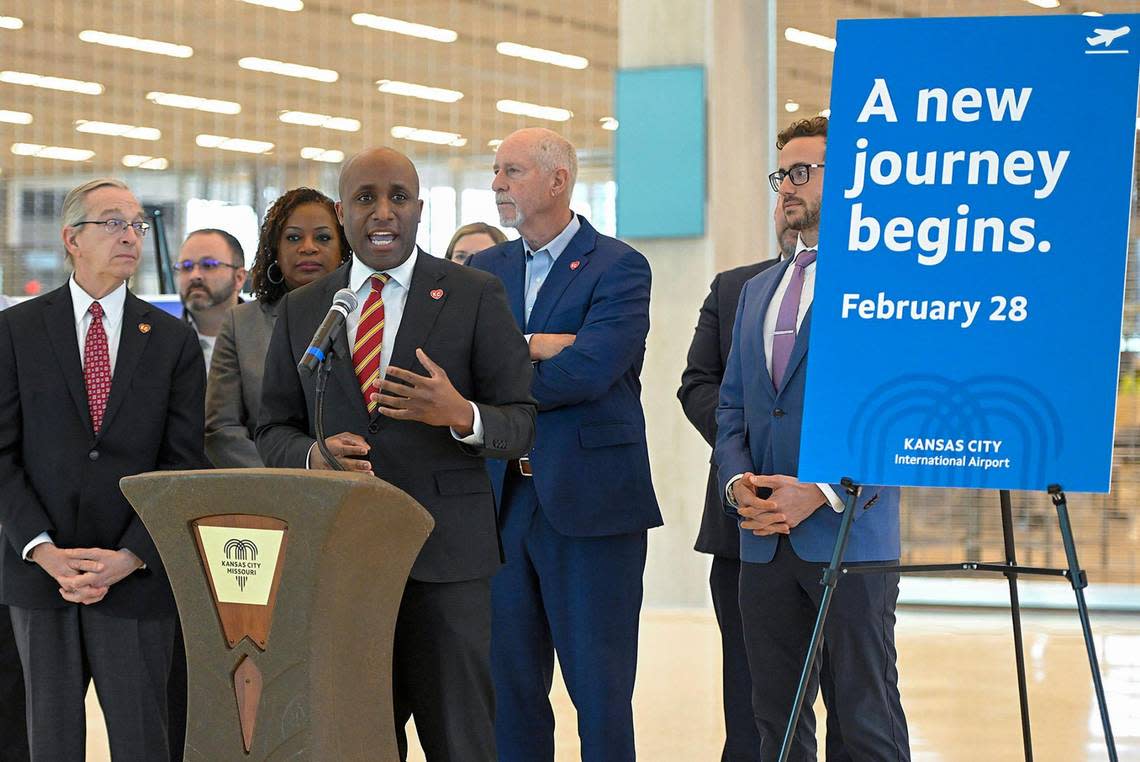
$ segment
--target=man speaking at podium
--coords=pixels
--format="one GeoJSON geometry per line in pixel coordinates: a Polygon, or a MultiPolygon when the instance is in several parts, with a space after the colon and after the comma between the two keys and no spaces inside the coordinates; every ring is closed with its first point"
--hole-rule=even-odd
{"type": "Polygon", "coordinates": [[[528,451],[534,438],[535,404],[530,394],[531,367],[526,344],[513,319],[501,281],[493,276],[431,256],[414,245],[422,208],[418,175],[410,159],[392,149],[380,148],[357,154],[341,170],[336,208],[355,257],[327,276],[284,297],[267,356],[257,446],[267,466],[328,468],[315,446],[314,376],[296,369],[339,288],[355,290],[360,300],[336,342],[324,410],[328,448],[346,469],[378,476],[410,494],[433,515],[436,524],[411,571],[397,620],[393,659],[394,710],[401,757],[407,759],[406,723],[412,715],[429,762],[495,762],[494,701],[490,670],[491,601],[490,578],[502,563],[493,496],[482,458],[516,458],[528,451]]]}
{"type": "Polygon", "coordinates": [[[168,760],[167,686],[176,625],[174,600],[154,543],[118,487],[120,478],[149,471],[203,468],[205,369],[197,338],[190,327],[132,295],[125,283],[138,267],[148,226],[138,201],[124,183],[104,177],[69,191],[64,201],[62,239],[75,273],[63,287],[0,313],[0,563],[0,600],[8,604],[25,677],[29,742],[32,760],[83,760],[85,745],[84,697],[93,679],[107,725],[111,756],[117,760],[168,760]]]}
{"type": "MultiPolygon", "coordinates": [[[[741,564],[739,594],[748,662],[753,682],[752,704],[761,738],[760,760],[774,762],[778,757],[823,590],[821,574],[833,552],[843,507],[838,485],[800,483],[797,474],[826,146],[828,119],[818,117],[794,123],[778,135],[779,170],[769,175],[774,190],[781,195],[787,224],[800,233],[794,258],[751,279],[741,293],[731,349],[720,391],[715,455],[727,511],[740,519],[741,564]]],[[[836,590],[823,633],[834,689],[829,711],[836,713],[845,749],[856,762],[908,761],[909,738],[898,692],[894,630],[899,574],[845,575],[836,590]]],[[[845,560],[853,562],[889,562],[899,558],[898,488],[864,486],[858,499],[845,560]]],[[[815,722],[811,707],[818,680],[818,663],[796,732],[790,759],[799,762],[816,759],[815,722]]]]}

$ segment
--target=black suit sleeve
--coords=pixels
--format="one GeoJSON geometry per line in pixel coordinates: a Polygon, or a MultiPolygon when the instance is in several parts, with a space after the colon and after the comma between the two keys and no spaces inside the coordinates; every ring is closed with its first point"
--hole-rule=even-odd
{"type": "MultiPolygon", "coordinates": [[[[164,434],[155,465],[156,470],[189,470],[209,468],[204,452],[205,365],[201,349],[192,330],[186,329],[183,333],[182,345],[171,377],[172,383],[167,407],[164,434]]],[[[149,534],[137,514],[132,517],[119,541],[118,548],[127,548],[137,555],[151,568],[158,563],[159,558],[149,534]]]]}
{"type": "Polygon", "coordinates": [[[701,434],[710,446],[715,446],[717,429],[716,418],[720,386],[724,371],[720,349],[721,344],[719,310],[719,291],[721,278],[719,274],[711,284],[710,292],[702,305],[694,335],[687,356],[687,365],[683,373],[677,394],[687,418],[701,434]]]}
{"type": "Polygon", "coordinates": [[[0,312],[0,496],[0,526],[18,555],[22,554],[24,546],[42,532],[52,532],[55,528],[34,489],[27,480],[22,461],[22,411],[17,371],[17,362],[10,321],[0,312]]]}
{"type": "Polygon", "coordinates": [[[267,467],[306,468],[308,451],[316,440],[309,435],[310,427],[307,402],[293,355],[290,338],[290,301],[288,293],[281,302],[266,358],[256,440],[258,452],[267,467]]]}
{"type": "Polygon", "coordinates": [[[536,411],[535,402],[530,393],[532,370],[527,344],[518,329],[508,303],[504,286],[498,278],[487,278],[481,292],[475,326],[472,365],[475,403],[479,409],[484,431],[482,447],[464,447],[473,455],[501,459],[517,458],[530,450],[534,440],[536,411]]]}

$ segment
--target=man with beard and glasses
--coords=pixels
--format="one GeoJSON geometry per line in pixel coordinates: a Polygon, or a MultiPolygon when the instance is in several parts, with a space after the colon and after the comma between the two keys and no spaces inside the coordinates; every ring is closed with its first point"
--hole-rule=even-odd
{"type": "Polygon", "coordinates": [[[518,458],[533,442],[535,406],[530,394],[531,366],[524,339],[514,323],[502,283],[491,275],[427,254],[415,245],[422,206],[418,173],[406,155],[382,147],[360,153],[342,166],[336,210],[353,253],[352,259],[319,280],[289,292],[280,300],[265,367],[256,445],[267,467],[331,468],[315,448],[314,376],[296,369],[337,290],[348,287],[360,298],[336,341],[324,409],[328,448],[346,470],[374,475],[407,492],[433,515],[435,526],[411,569],[396,622],[392,659],[395,724],[401,759],[407,759],[406,723],[412,716],[428,762],[495,762],[494,699],[490,667],[491,577],[502,563],[494,500],[483,458],[518,458]]]}
{"type": "MultiPolygon", "coordinates": [[[[754,277],[742,288],[732,343],[720,389],[715,457],[726,510],[739,521],[740,547],[739,601],[747,660],[752,679],[752,705],[761,739],[759,759],[767,762],[777,759],[822,593],[821,574],[832,554],[843,508],[839,485],[802,483],[797,478],[808,348],[825,160],[827,118],[818,117],[794,123],[778,135],[779,169],[769,176],[773,190],[780,194],[788,226],[799,233],[793,258],[754,277]]],[[[832,682],[830,708],[842,733],[843,753],[853,760],[906,762],[910,756],[907,728],[898,690],[894,630],[899,574],[846,575],[836,590],[824,632],[825,655],[832,682]]],[[[846,561],[890,563],[899,557],[899,489],[864,485],[857,499],[846,561]]],[[[815,720],[811,705],[820,679],[818,666],[795,734],[791,760],[816,760],[815,720]]]]}
{"type": "Polygon", "coordinates": [[[208,372],[217,336],[221,329],[227,311],[239,302],[239,293],[247,277],[244,254],[240,243],[231,233],[218,229],[201,229],[189,233],[173,266],[177,273],[179,292],[185,308],[185,314],[197,332],[208,372]]]}
{"type": "Polygon", "coordinates": [[[492,658],[498,710],[496,731],[501,762],[551,762],[554,758],[554,716],[548,699],[556,656],[576,710],[583,762],[634,760],[635,752],[632,704],[648,529],[662,524],[650,473],[640,381],[648,329],[651,273],[645,257],[625,243],[600,233],[569,207],[578,166],[574,147],[555,131],[533,128],[512,132],[497,149],[492,182],[502,226],[517,228],[521,238],[475,254],[467,265],[496,274],[504,282],[516,322],[527,337],[535,377],[530,389],[539,406],[535,448],[517,461],[489,463],[498,499],[506,565],[494,579],[492,658]]]}

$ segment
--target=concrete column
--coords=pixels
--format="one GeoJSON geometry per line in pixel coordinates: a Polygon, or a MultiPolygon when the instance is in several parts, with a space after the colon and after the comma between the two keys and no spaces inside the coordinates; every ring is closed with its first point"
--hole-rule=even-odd
{"type": "Polygon", "coordinates": [[[629,240],[648,258],[653,270],[650,334],[642,380],[651,460],[658,499],[667,525],[650,533],[645,593],[646,606],[675,608],[709,606],[707,577],[710,558],[692,550],[703,508],[710,450],[683,415],[676,394],[701,303],[715,272],[772,256],[771,212],[773,199],[766,178],[774,162],[774,44],[775,0],[621,0],[619,8],[619,61],[622,68],[700,64],[708,71],[708,199],[692,198],[692,203],[708,203],[707,230],[701,238],[629,240]]]}

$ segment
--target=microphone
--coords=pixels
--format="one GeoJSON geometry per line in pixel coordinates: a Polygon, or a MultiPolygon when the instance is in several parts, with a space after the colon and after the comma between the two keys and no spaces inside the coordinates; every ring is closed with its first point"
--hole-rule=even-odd
{"type": "Polygon", "coordinates": [[[359,302],[355,293],[349,287],[337,291],[327,314],[317,329],[302,359],[298,364],[298,371],[313,373],[324,359],[343,326],[349,314],[357,308],[359,302]]]}

